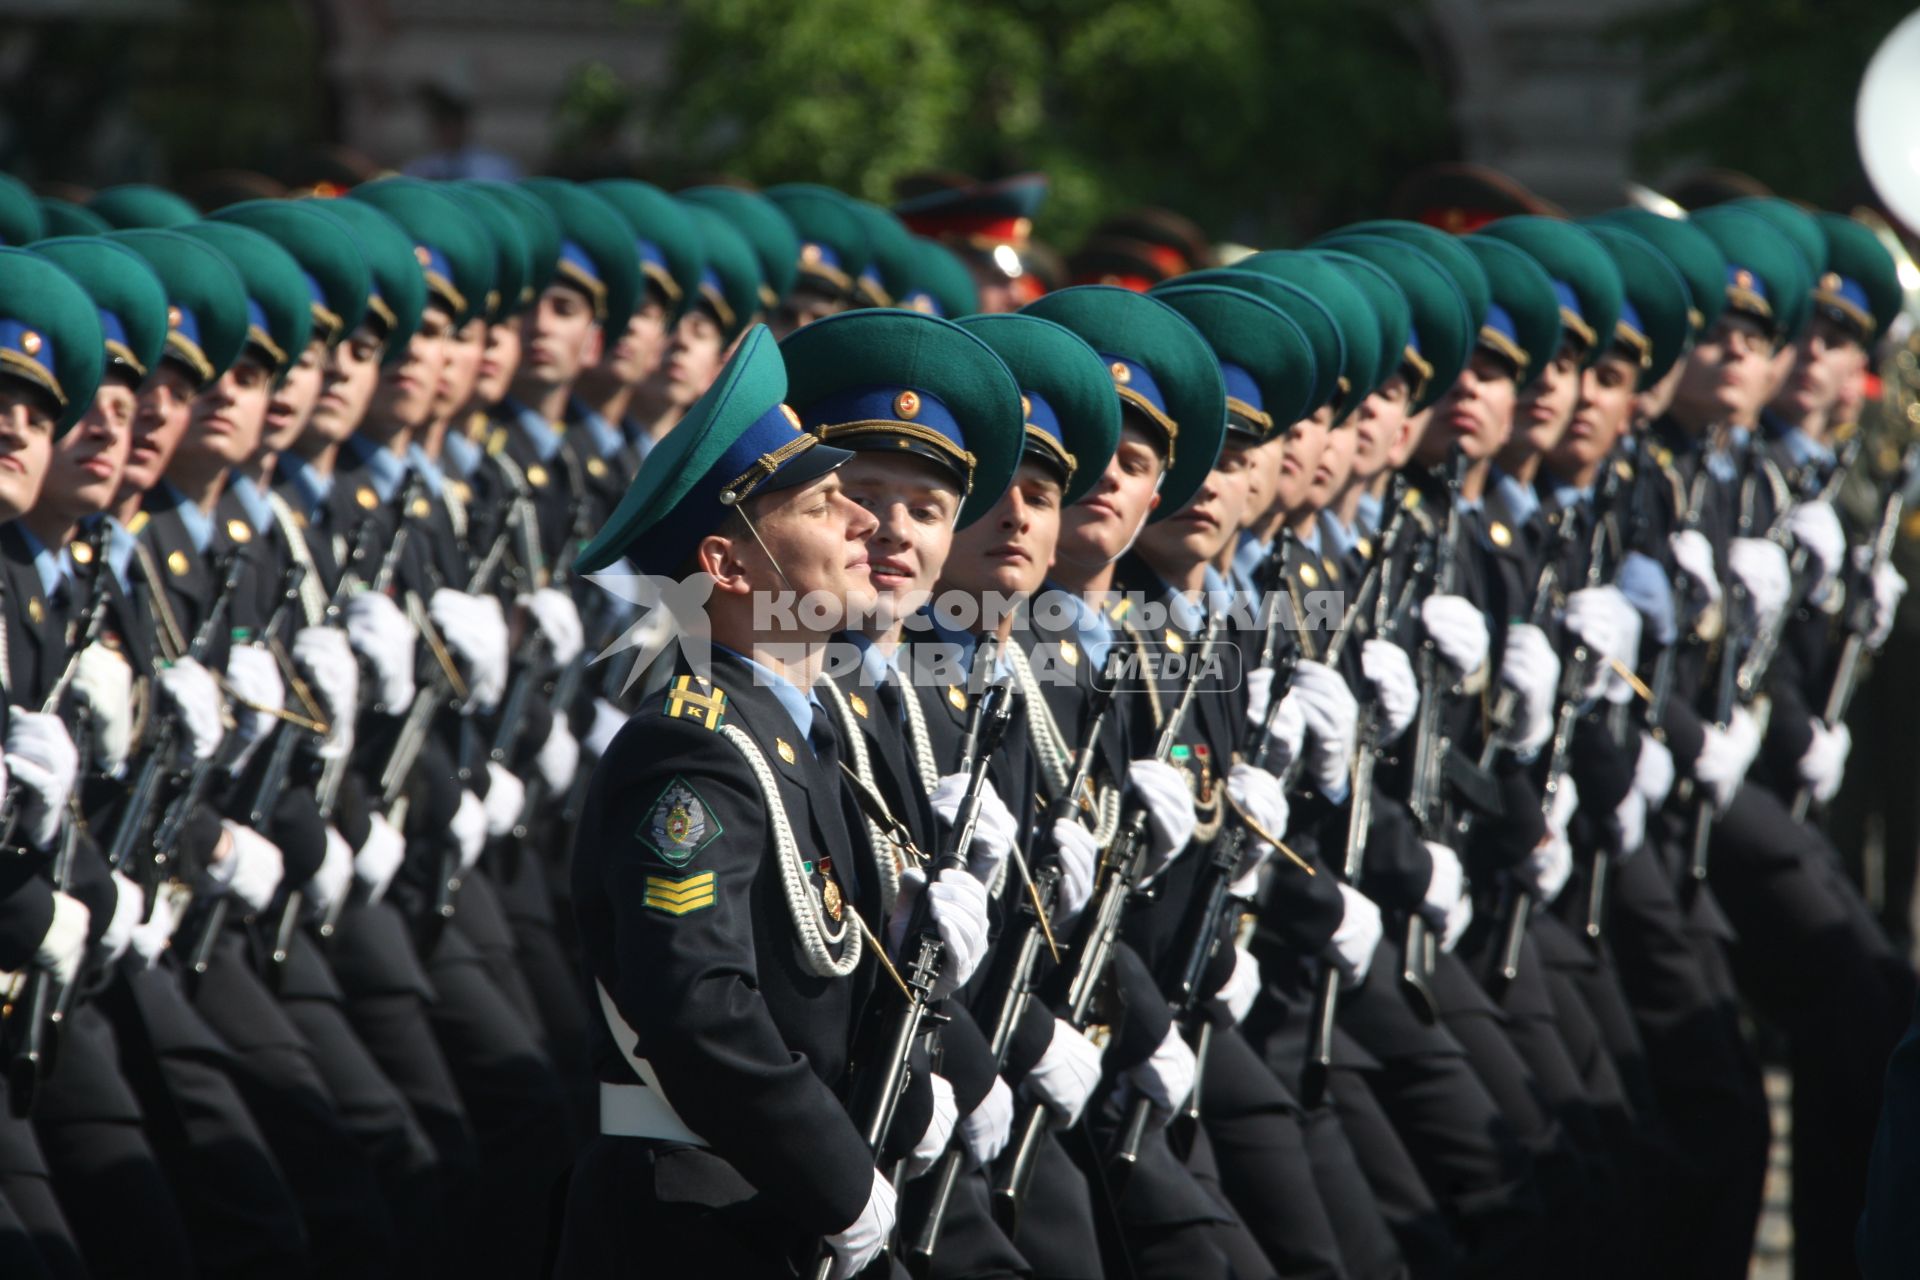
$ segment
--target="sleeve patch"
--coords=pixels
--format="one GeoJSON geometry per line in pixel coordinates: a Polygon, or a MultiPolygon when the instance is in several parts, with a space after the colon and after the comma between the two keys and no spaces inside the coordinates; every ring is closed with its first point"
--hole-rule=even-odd
{"type": "Polygon", "coordinates": [[[644,882],[644,907],[677,917],[710,907],[715,903],[715,876],[712,871],[679,878],[648,875],[644,882]]]}
{"type": "MultiPolygon", "coordinates": [[[[684,866],[722,832],[723,828],[709,807],[683,777],[675,775],[647,812],[633,835],[638,841],[651,849],[667,864],[676,868],[684,866]]],[[[648,883],[650,892],[654,880],[650,876],[648,883]]]]}

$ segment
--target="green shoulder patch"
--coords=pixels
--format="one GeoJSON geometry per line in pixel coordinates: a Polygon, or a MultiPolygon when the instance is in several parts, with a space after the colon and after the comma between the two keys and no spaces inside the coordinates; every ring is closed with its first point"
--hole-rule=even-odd
{"type": "Polygon", "coordinates": [[[724,690],[716,688],[704,677],[682,675],[675,678],[666,694],[665,708],[668,717],[694,719],[710,730],[719,729],[724,714],[727,700],[724,690]]]}
{"type": "Polygon", "coordinates": [[[653,804],[634,833],[635,839],[650,848],[667,864],[676,868],[684,866],[699,852],[722,833],[723,828],[709,807],[683,777],[675,775],[653,804]]]}

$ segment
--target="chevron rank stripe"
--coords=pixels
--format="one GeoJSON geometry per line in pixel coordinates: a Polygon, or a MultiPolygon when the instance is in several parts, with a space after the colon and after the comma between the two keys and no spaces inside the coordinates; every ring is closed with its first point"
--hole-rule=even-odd
{"type": "Polygon", "coordinates": [[[715,899],[715,880],[713,871],[677,879],[650,875],[644,880],[644,906],[674,916],[681,916],[713,906],[715,899]]]}

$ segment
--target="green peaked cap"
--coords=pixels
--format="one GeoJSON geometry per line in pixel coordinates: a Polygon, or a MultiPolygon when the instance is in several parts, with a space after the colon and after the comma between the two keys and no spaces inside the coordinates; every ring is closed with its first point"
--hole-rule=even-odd
{"type": "Polygon", "coordinates": [[[1475,233],[1462,238],[1462,245],[1477,258],[1490,285],[1491,304],[1478,336],[1478,344],[1495,351],[1515,363],[1515,387],[1525,390],[1556,357],[1561,340],[1562,307],[1552,279],[1534,257],[1507,240],[1475,233]]]}
{"type": "Polygon", "coordinates": [[[1887,249],[1871,229],[1854,219],[1834,213],[1820,213],[1818,219],[1827,236],[1828,260],[1813,293],[1816,306],[1842,314],[1860,333],[1868,344],[1888,330],[1903,306],[1903,293],[1896,264],[1887,249]]]}
{"type": "Polygon", "coordinates": [[[249,344],[260,351],[269,372],[279,380],[302,355],[312,332],[312,294],[297,260],[270,237],[244,226],[230,223],[200,221],[178,228],[179,234],[191,236],[219,250],[235,266],[246,290],[249,344]]]}
{"type": "Polygon", "coordinates": [[[1118,397],[1165,428],[1173,427],[1171,464],[1160,488],[1162,500],[1149,521],[1166,518],[1187,504],[1216,463],[1226,433],[1226,394],[1218,363],[1197,330],[1171,308],[1151,297],[1114,286],[1074,286],[1042,296],[1021,311],[1060,323],[1083,338],[1105,361],[1118,397]]]}
{"type": "Polygon", "coordinates": [[[1588,229],[1613,259],[1624,285],[1624,299],[1613,343],[1637,354],[1643,359],[1639,385],[1643,390],[1662,378],[1686,349],[1692,332],[1688,316],[1692,301],[1686,283],[1672,263],[1654,245],[1622,227],[1596,223],[1588,229]]]}
{"type": "Polygon", "coordinates": [[[575,560],[576,572],[593,574],[626,557],[642,574],[676,574],[704,538],[718,528],[731,507],[754,496],[808,482],[840,465],[851,455],[803,431],[793,410],[783,403],[787,390],[785,364],[767,328],[756,325],[745,334],[735,353],[711,386],[647,457],[613,514],[575,560]]]}
{"type": "Polygon", "coordinates": [[[951,469],[964,491],[958,524],[970,525],[997,504],[1015,475],[1022,448],[1021,389],[1008,368],[984,341],[950,322],[912,311],[875,307],[828,316],[796,330],[779,344],[788,375],[788,400],[806,430],[838,448],[913,452],[951,469]]]}
{"type": "Polygon", "coordinates": [[[44,225],[44,234],[49,237],[66,237],[103,234],[114,228],[105,219],[83,206],[53,197],[40,197],[39,203],[44,225]]]}
{"type": "Polygon", "coordinates": [[[764,282],[753,246],[727,216],[712,207],[693,201],[683,204],[700,235],[704,264],[699,293],[692,305],[703,305],[718,321],[725,341],[730,342],[752,324],[762,307],[764,282]]]}
{"type": "Polygon", "coordinates": [[[1345,354],[1339,370],[1345,385],[1335,420],[1343,420],[1368,396],[1381,378],[1380,326],[1362,291],[1334,265],[1303,251],[1276,250],[1257,253],[1235,263],[1233,269],[1272,275],[1301,287],[1323,304],[1332,315],[1341,332],[1345,354]]]}
{"type": "Polygon", "coordinates": [[[1405,364],[1406,347],[1411,324],[1411,311],[1405,295],[1393,278],[1383,269],[1363,258],[1335,250],[1316,248],[1309,251],[1312,255],[1333,265],[1362,293],[1375,317],[1379,335],[1379,359],[1373,384],[1375,390],[1405,364]]]}
{"type": "Polygon", "coordinates": [[[591,183],[591,189],[619,213],[628,225],[634,240],[637,263],[647,284],[659,293],[667,310],[666,322],[670,328],[697,295],[705,264],[700,234],[685,206],[657,187],[636,180],[608,179],[591,183]]]}
{"type": "Polygon", "coordinates": [[[798,275],[800,244],[798,232],[781,208],[759,192],[724,186],[700,186],[677,192],[676,198],[710,208],[726,219],[750,246],[756,258],[761,279],[758,309],[769,312],[791,292],[798,275]]]}
{"type": "Polygon", "coordinates": [[[1620,227],[1650,243],[1676,268],[1687,285],[1691,306],[1688,318],[1692,335],[1696,339],[1712,326],[1726,306],[1727,263],[1725,256],[1713,239],[1686,218],[1670,218],[1644,208],[1628,207],[1609,211],[1592,220],[1592,224],[1620,227]]]}
{"type": "Polygon", "coordinates": [[[1717,206],[1694,213],[1690,221],[1714,240],[1727,260],[1725,291],[1728,308],[1744,312],[1766,323],[1779,342],[1796,341],[1810,312],[1813,280],[1800,249],[1769,219],[1747,208],[1717,206]]]}
{"type": "Polygon", "coordinates": [[[1311,346],[1298,325],[1277,307],[1241,290],[1211,284],[1171,285],[1155,290],[1152,296],[1174,309],[1198,329],[1218,360],[1226,390],[1230,433],[1255,434],[1261,442],[1285,431],[1311,411],[1316,369],[1311,346]]]}
{"type": "Polygon", "coordinates": [[[984,343],[1005,363],[1018,385],[1024,418],[1022,446],[1048,458],[1057,449],[1071,460],[1070,476],[1062,494],[1068,506],[1090,492],[1098,483],[1119,441],[1121,415],[1110,372],[1093,348],[1067,328],[1036,316],[1019,313],[969,316],[956,323],[984,343]]]}
{"type": "Polygon", "coordinates": [[[1463,246],[1459,237],[1421,223],[1396,219],[1375,219],[1349,225],[1334,233],[1342,237],[1355,234],[1382,236],[1417,248],[1434,260],[1448,273],[1468,310],[1470,332],[1477,332],[1491,303],[1491,288],[1475,256],[1463,246]]]}
{"type": "Polygon", "coordinates": [[[511,183],[485,180],[463,180],[456,184],[461,189],[484,198],[513,218],[520,231],[527,251],[528,275],[523,284],[518,302],[502,301],[502,312],[510,316],[531,305],[551,281],[557,270],[561,247],[561,232],[559,222],[547,205],[530,193],[511,183]]]}
{"type": "Polygon", "coordinates": [[[868,305],[883,306],[899,305],[913,285],[919,263],[914,237],[897,215],[882,206],[845,195],[844,202],[863,227],[870,252],[870,263],[855,283],[857,296],[868,305]]]}
{"type": "Polygon", "coordinates": [[[48,229],[43,204],[26,185],[10,175],[0,174],[0,245],[23,246],[53,233],[48,229]]]}
{"type": "Polygon", "coordinates": [[[979,305],[977,286],[966,266],[957,256],[937,241],[923,237],[913,237],[915,259],[914,274],[906,294],[900,299],[901,305],[949,319],[956,319],[976,313],[979,305]]]}
{"type": "Polygon", "coordinates": [[[220,250],[201,239],[168,229],[137,229],[111,232],[106,238],[139,254],[166,289],[169,329],[161,358],[171,357],[189,372],[198,390],[214,383],[241,354],[248,336],[247,292],[237,268],[220,250]]]}
{"type": "Polygon", "coordinates": [[[1824,228],[1815,214],[1786,199],[1775,196],[1748,196],[1727,202],[1723,207],[1745,210],[1765,219],[1792,242],[1811,280],[1825,270],[1829,254],[1829,246],[1824,228]]]}
{"type": "Polygon", "coordinates": [[[532,254],[523,222],[508,206],[479,190],[460,182],[437,183],[438,189],[458,204],[480,225],[493,249],[492,287],[488,291],[484,315],[476,317],[488,325],[505,322],[534,300],[530,284],[533,275],[532,254]]]}
{"type": "Polygon", "coordinates": [[[31,250],[61,266],[88,293],[100,315],[106,366],[122,365],[137,387],[156,368],[165,347],[168,331],[168,302],[165,288],[150,266],[132,249],[99,237],[60,237],[37,242],[31,250]]]}
{"type": "Polygon", "coordinates": [[[799,236],[798,279],[831,296],[852,299],[857,295],[859,278],[873,259],[866,226],[845,195],[819,184],[793,183],[768,188],[764,194],[787,216],[799,236]]]}
{"type": "Polygon", "coordinates": [[[622,334],[640,297],[643,284],[631,230],[625,218],[589,187],[553,178],[529,178],[517,185],[546,204],[559,224],[561,236],[557,278],[569,280],[592,296],[607,334],[622,334]]]}
{"type": "Polygon", "coordinates": [[[91,407],[105,367],[104,335],[96,303],[73,277],[51,260],[26,249],[0,247],[0,372],[33,386],[53,402],[56,436],[64,435],[91,407]]]}
{"type": "Polygon", "coordinates": [[[307,281],[313,335],[334,347],[358,326],[365,317],[373,277],[357,240],[346,226],[305,201],[257,200],[231,205],[208,216],[210,221],[244,226],[267,236],[293,257],[307,281]]]}
{"type": "Polygon", "coordinates": [[[1409,411],[1418,412],[1434,404],[1457,377],[1469,357],[1477,336],[1466,301],[1447,268],[1412,242],[1370,233],[1349,233],[1342,231],[1315,243],[1324,251],[1353,255],[1382,269],[1395,281],[1408,305],[1410,320],[1402,363],[1411,367],[1413,395],[1409,411]]]}
{"type": "Polygon", "coordinates": [[[456,328],[476,317],[485,317],[498,303],[489,297],[495,290],[495,246],[484,226],[458,199],[434,183],[408,178],[388,178],[354,188],[347,198],[371,204],[390,216],[412,239],[415,255],[424,274],[430,298],[439,300],[448,310],[456,328]]]}
{"type": "Polygon", "coordinates": [[[368,298],[367,319],[375,321],[384,332],[383,365],[390,366],[402,360],[426,306],[427,285],[410,235],[393,219],[369,202],[339,198],[315,199],[301,202],[344,225],[353,235],[370,270],[371,286],[368,298]]]}
{"type": "Polygon", "coordinates": [[[1338,381],[1346,354],[1341,328],[1327,307],[1300,286],[1272,275],[1227,268],[1187,272],[1159,288],[1205,284],[1237,289],[1275,306],[1292,319],[1306,339],[1313,356],[1312,388],[1305,418],[1340,394],[1338,381]]]}
{"type": "Polygon", "coordinates": [[[1582,366],[1589,365],[1610,347],[1623,298],[1623,285],[1613,260],[1585,228],[1573,222],[1533,215],[1520,215],[1496,220],[1476,233],[1508,241],[1527,252],[1546,270],[1560,300],[1563,340],[1569,332],[1583,342],[1582,366]]]}
{"type": "Polygon", "coordinates": [[[126,184],[100,190],[88,203],[88,208],[116,229],[172,229],[200,219],[200,211],[183,197],[159,187],[145,184],[126,184]]]}

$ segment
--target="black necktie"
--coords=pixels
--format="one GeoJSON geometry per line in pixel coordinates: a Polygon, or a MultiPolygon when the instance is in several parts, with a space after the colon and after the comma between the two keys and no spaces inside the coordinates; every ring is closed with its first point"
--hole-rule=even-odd
{"type": "MultiPolygon", "coordinates": [[[[816,703],[814,718],[808,734],[809,745],[834,790],[843,824],[851,841],[858,839],[865,830],[865,818],[852,791],[852,782],[842,777],[838,737],[829,714],[816,703]]],[[[845,849],[823,850],[824,854],[832,859],[833,875],[851,901],[858,902],[859,879],[855,850],[851,846],[845,849]]]]}
{"type": "Polygon", "coordinates": [[[876,686],[876,696],[891,725],[897,728],[905,722],[902,694],[897,680],[888,678],[876,686]]]}

